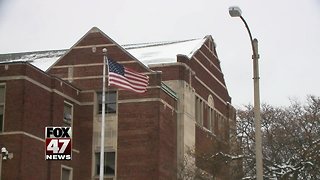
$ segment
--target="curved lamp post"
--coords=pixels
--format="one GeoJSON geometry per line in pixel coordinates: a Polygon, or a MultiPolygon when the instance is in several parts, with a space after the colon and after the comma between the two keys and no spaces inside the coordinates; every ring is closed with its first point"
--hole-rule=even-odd
{"type": "Polygon", "coordinates": [[[253,53],[252,57],[253,61],[253,69],[254,91],[254,108],[255,130],[255,142],[256,164],[256,172],[257,180],[263,180],[263,171],[262,152],[262,146],[261,125],[260,104],[260,98],[259,81],[260,77],[259,76],[259,66],[258,61],[259,57],[258,50],[258,42],[257,38],[253,39],[248,25],[245,20],[241,15],[241,9],[238,7],[230,7],[229,9],[229,13],[231,17],[240,17],[240,18],[243,22],[249,34],[251,44],[253,53]]]}

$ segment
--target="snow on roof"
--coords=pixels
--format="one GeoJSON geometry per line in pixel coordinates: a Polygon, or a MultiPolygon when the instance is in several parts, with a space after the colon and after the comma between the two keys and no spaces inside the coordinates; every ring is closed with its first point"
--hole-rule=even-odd
{"type": "Polygon", "coordinates": [[[199,49],[204,42],[205,38],[201,39],[195,39],[180,41],[161,42],[155,43],[147,43],[127,45],[123,45],[123,46],[129,53],[135,57],[140,61],[147,66],[153,64],[169,63],[176,62],[177,60],[176,56],[179,54],[185,55],[190,58],[191,58],[194,53],[199,49]]]}
{"type": "Polygon", "coordinates": [[[28,62],[33,65],[42,70],[45,71],[52,65],[62,56],[65,54],[66,50],[53,50],[49,51],[45,51],[29,52],[20,53],[4,54],[0,54],[0,63],[20,62],[28,62]]]}
{"type": "MultiPolygon", "coordinates": [[[[178,62],[176,58],[178,54],[186,55],[187,57],[191,58],[195,52],[199,49],[206,39],[207,38],[202,39],[194,39],[179,41],[156,42],[152,43],[146,43],[134,44],[122,45],[122,47],[128,51],[132,55],[140,61],[147,66],[153,64],[157,64],[178,62]]],[[[50,51],[24,52],[22,53],[0,54],[0,63],[21,62],[28,62],[42,70],[45,71],[57,61],[61,57],[68,51],[66,50],[52,50],[50,51]]]]}

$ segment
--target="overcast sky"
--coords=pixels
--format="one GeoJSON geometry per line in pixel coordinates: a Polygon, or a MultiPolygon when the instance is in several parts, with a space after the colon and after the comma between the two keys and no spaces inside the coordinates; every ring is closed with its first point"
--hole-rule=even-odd
{"type": "Polygon", "coordinates": [[[119,44],[200,38],[206,35],[212,35],[217,45],[217,50],[228,89],[232,99],[232,103],[237,107],[253,102],[252,62],[251,58],[252,52],[248,34],[242,21],[238,18],[231,18],[228,13],[229,6],[238,5],[242,10],[242,14],[249,25],[253,36],[259,40],[261,101],[274,105],[289,105],[289,98],[295,97],[303,101],[309,93],[320,97],[320,5],[320,0],[231,0],[216,1],[212,0],[119,0],[115,1],[101,0],[56,0],[52,1],[36,0],[0,0],[0,53],[19,52],[41,50],[66,49],[71,47],[90,29],[95,25],[119,44]]]}

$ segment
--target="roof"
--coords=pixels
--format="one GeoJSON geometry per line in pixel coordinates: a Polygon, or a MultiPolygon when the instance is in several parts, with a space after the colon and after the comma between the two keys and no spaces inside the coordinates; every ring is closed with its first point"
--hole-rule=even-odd
{"type": "Polygon", "coordinates": [[[20,62],[28,62],[33,65],[42,70],[45,71],[53,64],[62,56],[66,53],[67,50],[48,50],[50,51],[46,51],[26,52],[18,53],[4,54],[0,54],[0,63],[20,62]]]}
{"type": "Polygon", "coordinates": [[[177,60],[176,56],[179,54],[185,55],[190,58],[191,58],[194,53],[199,49],[204,42],[205,38],[201,39],[194,39],[179,41],[158,42],[154,43],[145,43],[139,44],[123,45],[123,46],[126,50],[140,61],[147,66],[153,64],[169,63],[176,62],[177,60]]]}
{"type": "MultiPolygon", "coordinates": [[[[169,63],[177,62],[176,56],[179,54],[185,55],[190,58],[192,57],[195,52],[199,49],[206,39],[206,37],[201,39],[193,39],[177,41],[158,42],[133,44],[122,45],[123,48],[140,61],[145,65],[169,63]]],[[[67,52],[67,50],[49,50],[47,51],[25,52],[20,53],[0,54],[0,63],[21,62],[28,62],[42,70],[45,71],[67,52]]]]}

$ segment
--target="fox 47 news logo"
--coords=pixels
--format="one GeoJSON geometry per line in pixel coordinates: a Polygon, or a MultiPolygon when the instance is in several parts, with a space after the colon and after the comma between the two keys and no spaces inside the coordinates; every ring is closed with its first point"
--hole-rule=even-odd
{"type": "Polygon", "coordinates": [[[71,160],[72,158],[72,138],[71,140],[72,134],[71,127],[46,127],[45,130],[46,143],[45,152],[45,159],[48,160],[71,160]]]}

